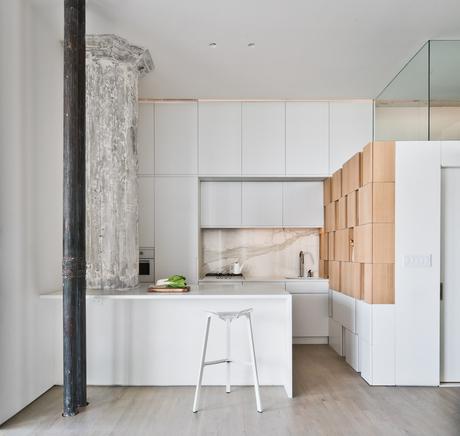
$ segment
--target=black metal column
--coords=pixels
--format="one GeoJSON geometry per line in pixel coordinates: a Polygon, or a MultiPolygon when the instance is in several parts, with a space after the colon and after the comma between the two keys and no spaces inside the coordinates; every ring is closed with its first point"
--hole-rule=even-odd
{"type": "Polygon", "coordinates": [[[85,246],[85,79],[85,0],[64,0],[64,7],[64,185],[63,208],[63,315],[64,351],[63,355],[64,371],[64,395],[63,416],[72,416],[78,413],[78,407],[86,405],[86,287],[85,275],[86,271],[85,246]]]}

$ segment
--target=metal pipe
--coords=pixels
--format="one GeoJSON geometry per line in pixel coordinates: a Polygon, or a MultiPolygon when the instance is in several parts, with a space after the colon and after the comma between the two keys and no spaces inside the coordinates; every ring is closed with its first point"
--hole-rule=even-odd
{"type": "Polygon", "coordinates": [[[86,405],[86,312],[85,308],[86,284],[85,277],[86,271],[85,238],[85,82],[86,78],[85,67],[85,0],[64,0],[64,121],[63,192],[63,333],[63,355],[64,373],[63,416],[75,416],[78,412],[78,406],[86,405]]]}

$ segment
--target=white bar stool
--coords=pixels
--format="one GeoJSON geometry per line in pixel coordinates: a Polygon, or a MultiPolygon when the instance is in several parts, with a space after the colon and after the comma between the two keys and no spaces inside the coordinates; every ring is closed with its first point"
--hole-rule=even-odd
{"type": "Polygon", "coordinates": [[[258,374],[256,360],[252,327],[251,316],[252,308],[236,312],[207,312],[207,316],[202,353],[198,378],[195,394],[193,408],[194,413],[198,411],[204,367],[210,365],[220,364],[225,363],[227,372],[226,388],[226,392],[230,394],[230,363],[237,363],[231,359],[231,351],[230,347],[231,341],[231,322],[241,317],[246,318],[247,322],[250,349],[251,353],[251,362],[242,362],[248,365],[252,366],[254,380],[254,384],[257,412],[263,412],[260,398],[258,374]],[[226,334],[227,338],[226,347],[227,358],[211,361],[205,361],[211,318],[219,319],[226,322],[226,334]]]}

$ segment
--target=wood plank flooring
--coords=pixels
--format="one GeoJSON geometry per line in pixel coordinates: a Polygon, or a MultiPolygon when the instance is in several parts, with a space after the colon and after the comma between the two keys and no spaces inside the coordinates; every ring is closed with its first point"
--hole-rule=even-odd
{"type": "Polygon", "coordinates": [[[62,388],[54,387],[10,420],[0,427],[0,435],[98,435],[139,435],[180,436],[204,435],[209,436],[270,435],[418,435],[460,435],[460,388],[371,387],[326,345],[295,345],[294,350],[294,376],[295,398],[291,400],[285,397],[284,389],[279,387],[263,387],[261,391],[264,413],[256,413],[253,387],[236,387],[231,394],[225,394],[225,387],[205,387],[202,392],[202,410],[196,414],[191,413],[194,391],[193,387],[89,387],[88,392],[90,405],[74,418],[62,418],[62,388]]]}

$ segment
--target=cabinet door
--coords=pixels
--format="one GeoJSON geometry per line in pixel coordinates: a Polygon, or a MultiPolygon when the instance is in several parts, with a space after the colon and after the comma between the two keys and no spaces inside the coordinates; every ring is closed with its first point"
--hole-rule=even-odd
{"type": "Polygon", "coordinates": [[[242,226],[282,226],[283,182],[243,182],[242,187],[242,226]]]}
{"type": "Polygon", "coordinates": [[[281,102],[252,102],[250,103],[243,103],[242,110],[242,163],[243,175],[285,175],[285,103],[281,102]]]}
{"type": "Polygon", "coordinates": [[[198,134],[197,129],[198,118],[197,113],[197,102],[188,103],[159,103],[155,104],[155,174],[160,175],[164,175],[197,174],[197,138],[198,134]]]}
{"type": "Polygon", "coordinates": [[[325,102],[286,102],[286,175],[325,175],[329,173],[329,103],[325,102]]]}
{"type": "Polygon", "coordinates": [[[344,163],[356,153],[360,151],[366,144],[372,140],[373,108],[373,103],[370,101],[363,102],[330,102],[330,150],[331,162],[330,171],[333,172],[340,168],[344,163]]]}
{"type": "Polygon", "coordinates": [[[323,196],[323,186],[322,182],[284,182],[283,213],[283,226],[290,226],[313,227],[324,227],[322,200],[323,196]]]}
{"type": "Polygon", "coordinates": [[[323,337],[328,336],[328,296],[327,292],[322,294],[298,294],[292,295],[293,337],[313,337],[318,336],[323,337]]]}
{"type": "Polygon", "coordinates": [[[189,283],[193,284],[197,283],[198,223],[198,181],[193,177],[155,177],[155,274],[158,279],[164,278],[174,274],[184,275],[189,283]]]}
{"type": "Polygon", "coordinates": [[[138,163],[138,174],[154,174],[154,104],[143,104],[139,104],[138,128],[137,139],[138,163]]]}
{"type": "Polygon", "coordinates": [[[138,177],[139,199],[139,220],[138,224],[139,238],[139,247],[154,247],[154,219],[155,221],[154,212],[154,177],[150,176],[138,177]]]}
{"type": "Polygon", "coordinates": [[[202,175],[241,175],[241,102],[199,102],[199,173],[202,175]]]}
{"type": "Polygon", "coordinates": [[[242,186],[241,182],[201,182],[201,226],[218,227],[229,227],[241,225],[241,194],[242,186]]]}

